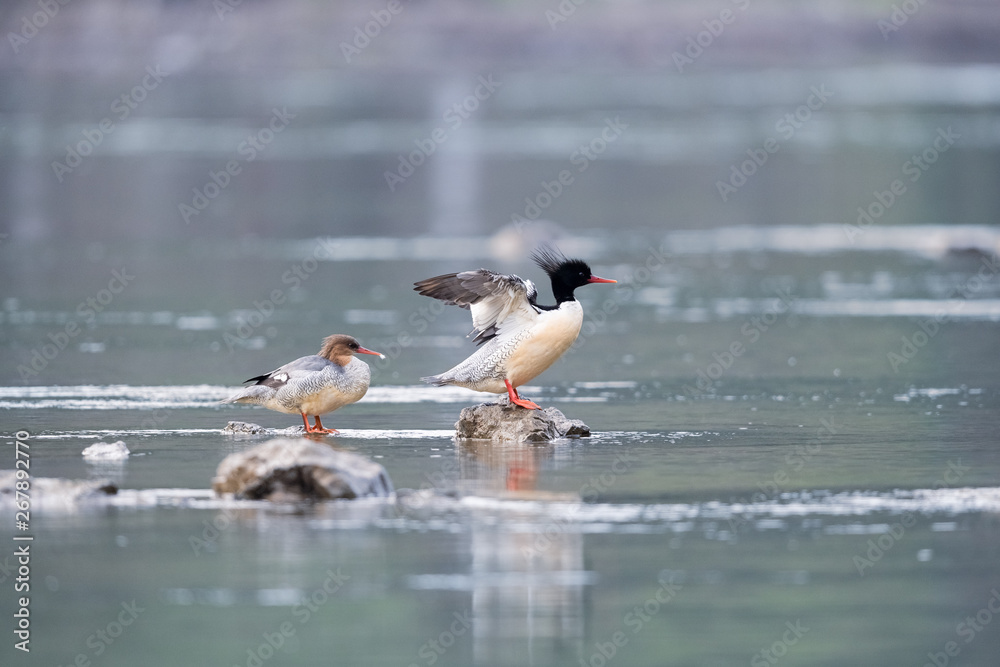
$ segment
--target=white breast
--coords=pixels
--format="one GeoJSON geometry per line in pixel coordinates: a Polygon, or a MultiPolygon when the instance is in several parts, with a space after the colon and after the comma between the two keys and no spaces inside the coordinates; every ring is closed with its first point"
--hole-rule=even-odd
{"type": "Polygon", "coordinates": [[[506,362],[506,376],[515,387],[529,382],[547,369],[571,346],[578,336],[583,320],[583,309],[577,300],[564,301],[557,309],[550,311],[543,311],[530,331],[530,335],[520,342],[506,362]]]}
{"type": "Polygon", "coordinates": [[[342,370],[329,367],[317,372],[311,372],[287,384],[277,392],[274,401],[277,407],[267,406],[280,411],[290,413],[304,413],[310,415],[321,415],[338,409],[361,399],[367,391],[370,378],[370,369],[367,364],[353,357],[342,370]]]}

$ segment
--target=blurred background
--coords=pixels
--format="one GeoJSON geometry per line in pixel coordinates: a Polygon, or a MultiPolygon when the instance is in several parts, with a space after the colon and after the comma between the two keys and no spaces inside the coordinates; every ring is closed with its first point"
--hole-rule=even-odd
{"type": "MultiPolygon", "coordinates": [[[[836,300],[825,315],[860,314],[844,301],[879,298],[868,314],[922,315],[887,298],[942,298],[960,281],[952,268],[978,270],[975,253],[995,253],[1000,92],[1000,6],[984,0],[917,2],[738,0],[719,2],[432,2],[366,3],[96,0],[67,3],[12,2],[2,8],[6,47],[0,50],[0,250],[4,293],[0,379],[31,384],[83,379],[109,383],[121,373],[98,354],[119,345],[146,353],[143,379],[232,381],[241,349],[288,344],[275,360],[346,327],[386,346],[423,302],[406,291],[422,274],[485,264],[538,278],[523,261],[531,247],[545,239],[618,270],[621,281],[655,248],[671,257],[670,267],[640,281],[645,289],[620,299],[656,322],[728,319],[785,284],[799,297],[836,300]],[[50,333],[73,321],[81,327],[42,375],[21,371],[50,333]],[[119,292],[99,294],[122,268],[137,278],[119,292]],[[241,326],[252,335],[222,340],[241,326]],[[101,295],[108,303],[76,308],[101,295]]],[[[680,340],[678,368],[658,347],[655,377],[695,376],[701,359],[680,340]]],[[[974,297],[992,297],[997,281],[989,281],[974,297]]],[[[443,340],[418,340],[409,345],[439,348],[443,340]]],[[[403,359],[395,370],[415,379],[403,359]]]]}
{"type": "MultiPolygon", "coordinates": [[[[726,319],[762,305],[783,284],[799,296],[833,302],[812,306],[819,314],[860,316],[854,301],[876,299],[867,314],[923,315],[898,299],[944,298],[964,279],[951,270],[978,269],[976,253],[995,254],[1000,93],[1000,7],[984,0],[927,2],[773,1],[583,3],[459,2],[335,3],[248,0],[14,3],[1,10],[7,45],[0,52],[0,251],[5,292],[1,378],[35,384],[56,381],[57,368],[111,382],[119,371],[93,355],[114,346],[147,348],[145,383],[161,372],[173,383],[196,373],[232,378],[233,352],[264,346],[312,347],[328,330],[349,328],[387,346],[422,300],[406,291],[422,274],[485,264],[534,276],[523,261],[531,247],[547,239],[618,270],[622,281],[655,248],[671,262],[620,300],[657,322],[726,319]],[[22,371],[51,331],[73,321],[81,327],[44,376],[22,371]],[[121,268],[137,278],[118,292],[101,294],[121,268]],[[101,295],[108,303],[76,307],[101,295]],[[180,346],[191,364],[175,360],[180,346]]],[[[678,369],[658,347],[655,377],[695,376],[701,360],[680,339],[678,369]]],[[[972,296],[991,297],[999,281],[991,280],[972,296]]],[[[413,347],[458,343],[418,338],[413,347]]],[[[977,316],[1000,314],[984,301],[977,316]]]]}
{"type": "Polygon", "coordinates": [[[569,230],[648,230],[851,222],[854,210],[888,185],[906,159],[931,145],[938,127],[953,127],[960,141],[880,223],[994,223],[997,123],[1000,8],[985,0],[927,2],[743,0],[713,2],[399,2],[394,14],[385,3],[268,2],[261,0],[126,2],[106,0],[68,3],[49,19],[38,2],[7,2],[3,11],[3,192],[3,228],[12,241],[175,244],[206,240],[285,239],[324,235],[409,237],[429,233],[490,234],[503,225],[565,167],[577,173],[570,156],[617,116],[627,128],[599,156],[595,167],[541,213],[569,230]],[[781,148],[725,202],[716,185],[771,136],[781,148]],[[180,212],[229,160],[240,162],[241,173],[193,216],[180,212]],[[241,151],[244,140],[266,128],[276,108],[289,114],[273,141],[241,151]],[[426,158],[399,183],[386,181],[422,142],[426,158]],[[800,110],[820,87],[829,93],[800,110]]]}

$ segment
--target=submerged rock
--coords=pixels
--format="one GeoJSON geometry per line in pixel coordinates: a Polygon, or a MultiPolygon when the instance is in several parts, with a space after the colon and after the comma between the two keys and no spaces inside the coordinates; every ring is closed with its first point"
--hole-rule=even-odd
{"type": "Polygon", "coordinates": [[[304,433],[304,427],[300,426],[295,426],[282,429],[267,428],[256,424],[239,421],[231,421],[222,429],[223,433],[257,435],[265,434],[276,435],[294,435],[300,433],[304,433]]]}
{"type": "Polygon", "coordinates": [[[542,410],[530,410],[515,406],[508,402],[486,403],[463,409],[455,425],[457,438],[486,439],[496,441],[541,442],[563,437],[589,437],[590,428],[580,420],[566,418],[561,411],[553,407],[549,407],[542,410]]]}
{"type": "MultiPolygon", "coordinates": [[[[76,480],[57,478],[31,478],[29,494],[32,509],[69,509],[80,503],[92,500],[98,500],[117,493],[119,488],[108,479],[88,480],[76,480]]],[[[8,503],[15,504],[18,499],[16,493],[17,471],[0,471],[0,505],[8,503]]]]}
{"type": "Polygon", "coordinates": [[[95,443],[89,446],[82,451],[82,456],[89,461],[114,461],[126,459],[130,456],[130,451],[123,441],[117,441],[113,443],[101,442],[95,443]]]}
{"type": "Polygon", "coordinates": [[[370,496],[383,497],[393,493],[393,485],[383,466],[361,455],[343,451],[306,439],[279,438],[263,443],[245,451],[229,455],[219,464],[212,485],[217,494],[234,494],[235,498],[279,500],[301,500],[350,499],[370,496]]]}

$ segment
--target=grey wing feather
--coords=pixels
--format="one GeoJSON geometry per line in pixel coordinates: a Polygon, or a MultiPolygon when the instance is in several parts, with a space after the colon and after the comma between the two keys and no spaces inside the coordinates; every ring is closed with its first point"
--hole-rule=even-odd
{"type": "Polygon", "coordinates": [[[538,313],[535,304],[538,293],[530,280],[524,280],[515,275],[502,274],[485,269],[441,275],[414,283],[415,289],[420,294],[441,300],[450,305],[457,305],[472,312],[474,329],[469,335],[475,334],[476,343],[481,344],[497,336],[506,318],[519,311],[523,314],[526,309],[538,313]]]}
{"type": "Polygon", "coordinates": [[[341,367],[318,355],[309,355],[290,362],[269,373],[254,377],[245,381],[274,388],[276,389],[288,383],[289,380],[304,373],[316,372],[321,371],[326,367],[331,366],[343,370],[341,367]]]}

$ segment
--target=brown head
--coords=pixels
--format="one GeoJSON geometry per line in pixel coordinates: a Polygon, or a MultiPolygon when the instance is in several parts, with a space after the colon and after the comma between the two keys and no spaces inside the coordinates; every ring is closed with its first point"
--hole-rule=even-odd
{"type": "Polygon", "coordinates": [[[381,358],[385,358],[383,354],[362,347],[356,339],[350,336],[341,334],[337,334],[326,337],[323,342],[319,355],[341,366],[347,365],[354,354],[358,353],[374,355],[381,358]]]}

